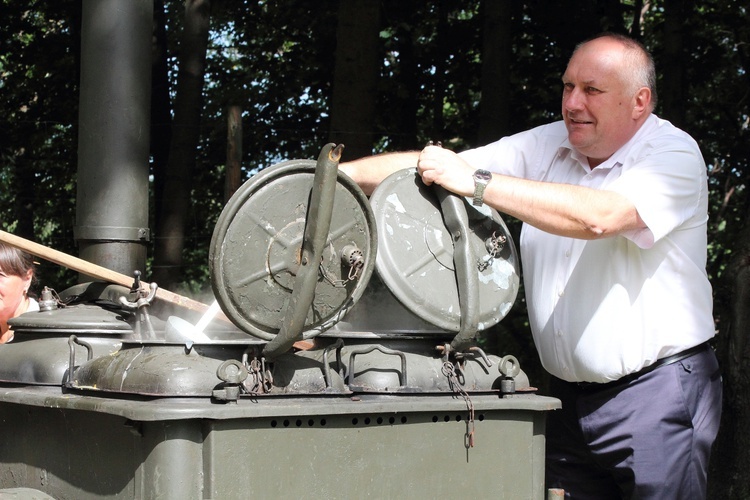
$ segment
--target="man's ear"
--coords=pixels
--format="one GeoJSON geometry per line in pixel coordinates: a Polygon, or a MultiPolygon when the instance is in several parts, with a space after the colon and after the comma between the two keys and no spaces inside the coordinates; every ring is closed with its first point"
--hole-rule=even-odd
{"type": "Polygon", "coordinates": [[[641,87],[636,93],[634,97],[633,119],[639,119],[644,113],[646,114],[651,111],[651,90],[647,87],[641,87]]]}

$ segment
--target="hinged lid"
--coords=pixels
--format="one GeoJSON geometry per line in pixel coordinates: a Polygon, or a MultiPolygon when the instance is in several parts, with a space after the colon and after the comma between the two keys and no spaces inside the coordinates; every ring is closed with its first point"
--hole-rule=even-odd
{"type": "MultiPolygon", "coordinates": [[[[395,173],[386,178],[372,194],[370,201],[380,233],[376,263],[377,272],[395,296],[413,313],[432,324],[449,331],[460,331],[462,302],[459,296],[458,280],[462,279],[454,263],[454,236],[446,225],[434,188],[424,185],[415,169],[406,169],[395,173]]],[[[498,213],[486,205],[477,207],[462,198],[468,221],[467,241],[471,266],[468,272],[476,274],[478,285],[477,328],[481,330],[491,327],[505,317],[515,300],[519,287],[518,257],[511,235],[498,213]]]]}
{"type": "MultiPolygon", "coordinates": [[[[291,298],[298,272],[303,264],[301,250],[309,213],[316,166],[313,160],[291,160],[266,169],[243,184],[230,200],[219,218],[211,241],[209,261],[212,285],[216,298],[226,315],[243,331],[266,340],[272,340],[279,332],[291,298]]],[[[339,171],[333,200],[322,199],[321,203],[333,203],[333,207],[328,238],[323,249],[312,303],[305,322],[303,337],[309,339],[334,324],[361,296],[374,269],[377,240],[374,219],[365,195],[349,177],[339,171]]]]}

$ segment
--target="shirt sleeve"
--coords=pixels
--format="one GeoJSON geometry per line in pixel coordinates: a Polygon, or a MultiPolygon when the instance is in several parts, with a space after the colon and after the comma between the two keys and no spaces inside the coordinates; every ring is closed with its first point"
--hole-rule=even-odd
{"type": "Polygon", "coordinates": [[[707,216],[700,208],[707,203],[706,167],[697,145],[691,138],[674,135],[646,142],[643,147],[633,152],[631,157],[626,161],[622,175],[607,188],[623,195],[634,204],[647,229],[634,231],[624,235],[642,248],[648,248],[680,226],[687,223],[702,224],[707,216]]]}

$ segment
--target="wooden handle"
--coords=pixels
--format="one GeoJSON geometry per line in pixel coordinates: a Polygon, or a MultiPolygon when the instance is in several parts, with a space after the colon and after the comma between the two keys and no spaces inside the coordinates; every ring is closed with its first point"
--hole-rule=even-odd
{"type": "MultiPolygon", "coordinates": [[[[20,249],[30,254],[86,275],[130,288],[133,284],[134,278],[53,249],[12,234],[0,230],[0,241],[20,249]]],[[[210,309],[208,305],[158,287],[155,297],[170,303],[194,312],[205,313],[210,309]]],[[[301,350],[306,350],[313,347],[312,343],[304,341],[296,341],[292,347],[301,350]]],[[[227,323],[233,324],[220,310],[215,318],[227,323]]],[[[143,290],[148,291],[150,284],[142,282],[143,290]]]]}
{"type": "MultiPolygon", "coordinates": [[[[0,230],[0,241],[8,244],[36,256],[94,278],[124,286],[130,288],[134,282],[134,278],[70,255],[6,232],[0,230]]],[[[209,309],[208,305],[158,287],[155,297],[188,310],[204,313],[209,309]]],[[[218,314],[217,318],[230,322],[223,314],[218,314]]],[[[144,290],[148,291],[149,283],[142,283],[144,290]]]]}

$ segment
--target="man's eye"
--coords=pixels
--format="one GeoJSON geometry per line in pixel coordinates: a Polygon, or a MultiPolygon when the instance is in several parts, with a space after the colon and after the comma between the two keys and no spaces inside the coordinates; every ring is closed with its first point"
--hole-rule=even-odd
{"type": "Polygon", "coordinates": [[[594,87],[586,87],[586,92],[589,94],[598,94],[602,91],[594,87]]]}

